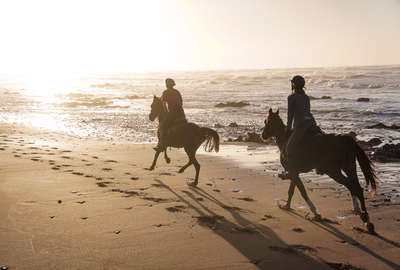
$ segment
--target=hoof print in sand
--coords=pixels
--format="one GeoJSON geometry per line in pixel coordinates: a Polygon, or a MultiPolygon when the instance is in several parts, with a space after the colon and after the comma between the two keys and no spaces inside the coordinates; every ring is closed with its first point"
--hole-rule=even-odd
{"type": "Polygon", "coordinates": [[[167,211],[175,213],[176,212],[183,212],[186,207],[182,205],[178,205],[176,206],[167,207],[166,209],[167,211]]]}

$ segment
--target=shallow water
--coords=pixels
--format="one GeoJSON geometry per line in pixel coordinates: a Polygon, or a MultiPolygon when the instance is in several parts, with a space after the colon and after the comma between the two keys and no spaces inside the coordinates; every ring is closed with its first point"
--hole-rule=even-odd
{"type": "MultiPolygon", "coordinates": [[[[400,125],[400,66],[374,66],[366,67],[243,70],[166,73],[108,74],[98,74],[72,78],[60,73],[56,78],[44,75],[39,77],[15,76],[0,76],[0,121],[5,122],[22,124],[77,136],[111,138],[116,141],[130,141],[136,143],[148,143],[155,142],[157,122],[150,122],[148,118],[153,94],[160,95],[164,88],[164,78],[173,77],[184,98],[184,107],[189,120],[204,126],[214,127],[217,123],[223,127],[216,128],[224,140],[253,132],[258,132],[263,126],[263,121],[269,108],[280,109],[282,117],[286,120],[286,99],[290,92],[290,78],[297,74],[305,75],[308,95],[318,98],[329,95],[330,99],[313,99],[311,103],[312,111],[319,125],[327,132],[357,132],[358,138],[364,140],[376,137],[385,142],[400,143],[399,130],[366,129],[366,127],[377,123],[394,124],[400,125]],[[228,101],[245,101],[251,105],[240,108],[215,108],[216,104],[228,101]],[[370,98],[370,102],[356,102],[359,97],[370,98]],[[227,126],[235,121],[239,126],[235,128],[227,126]]],[[[280,168],[277,151],[274,147],[247,149],[239,148],[229,156],[234,159],[245,155],[251,165],[260,166],[275,174],[280,168]]],[[[378,164],[379,173],[384,182],[395,184],[400,182],[397,176],[398,163],[378,164]]],[[[220,153],[231,153],[225,145],[220,153]]]]}

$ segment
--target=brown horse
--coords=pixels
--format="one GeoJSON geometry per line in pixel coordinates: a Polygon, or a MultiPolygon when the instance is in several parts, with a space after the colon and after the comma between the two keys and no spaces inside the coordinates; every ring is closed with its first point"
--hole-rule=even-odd
{"type": "MultiPolygon", "coordinates": [[[[198,183],[200,169],[200,165],[195,156],[198,149],[203,142],[206,141],[205,148],[206,151],[211,152],[212,150],[219,151],[219,135],[215,130],[205,127],[200,127],[194,123],[184,122],[171,127],[166,139],[166,145],[172,147],[179,148],[183,147],[188,156],[189,160],[178,172],[183,173],[186,168],[193,164],[196,170],[195,179],[191,185],[196,186],[198,183]]],[[[166,118],[168,113],[163,103],[159,97],[154,96],[149,117],[149,118],[153,122],[158,116],[159,122],[158,136],[159,134],[159,130],[166,118]]],[[[155,154],[153,162],[149,169],[152,170],[155,168],[158,157],[161,152],[157,151],[155,154]]]]}
{"type": "Polygon", "coordinates": [[[290,161],[289,167],[283,155],[289,135],[285,131],[286,127],[279,115],[279,111],[273,112],[271,108],[265,120],[265,127],[263,128],[262,139],[266,140],[271,137],[275,137],[276,141],[281,153],[280,161],[282,165],[289,173],[289,177],[291,181],[288,193],[288,199],[287,204],[282,208],[290,209],[291,200],[296,186],[297,186],[302,196],[317,219],[321,219],[315,207],[309,198],[299,176],[300,173],[304,173],[316,169],[319,174],[326,174],[337,182],[345,186],[350,192],[352,197],[355,213],[360,215],[361,220],[365,223],[369,232],[374,234],[374,226],[369,220],[362,188],[359,182],[356,170],[356,158],[366,179],[367,187],[370,182],[372,188],[371,193],[373,197],[376,192],[376,175],[371,161],[365,153],[351,136],[345,135],[330,134],[306,135],[296,153],[290,161]],[[361,202],[361,212],[360,210],[357,199],[361,202]]]}

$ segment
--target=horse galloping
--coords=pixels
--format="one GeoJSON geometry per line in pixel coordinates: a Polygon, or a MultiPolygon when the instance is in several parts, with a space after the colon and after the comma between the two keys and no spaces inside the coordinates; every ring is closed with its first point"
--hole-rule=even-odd
{"type": "MultiPolygon", "coordinates": [[[[188,163],[181,167],[178,172],[182,173],[192,164],[195,168],[195,181],[190,185],[196,186],[198,183],[200,169],[200,165],[195,156],[198,149],[204,141],[206,141],[205,148],[206,151],[211,152],[212,150],[219,151],[219,143],[220,141],[218,133],[214,130],[206,127],[200,127],[194,123],[186,122],[171,127],[169,133],[166,137],[166,146],[181,148],[183,147],[189,159],[188,163]]],[[[154,96],[149,117],[150,121],[154,121],[158,117],[159,121],[158,134],[158,138],[160,135],[160,130],[166,118],[168,113],[162,101],[159,97],[154,96]]],[[[149,169],[152,170],[155,168],[158,157],[161,151],[156,151],[153,162],[149,169]]],[[[165,153],[167,164],[169,159],[166,155],[166,149],[165,153]]]]}
{"type": "Polygon", "coordinates": [[[296,186],[316,218],[320,218],[315,207],[309,198],[303,184],[298,174],[310,171],[315,168],[319,174],[326,174],[337,182],[343,185],[350,191],[352,198],[355,213],[360,215],[361,220],[365,223],[369,232],[374,233],[374,226],[369,220],[362,188],[360,185],[356,169],[356,158],[360,166],[366,181],[367,187],[370,182],[372,188],[371,193],[373,197],[376,192],[376,181],[377,177],[374,170],[372,162],[352,137],[348,135],[326,134],[321,134],[308,138],[303,138],[302,144],[298,146],[298,150],[290,162],[290,167],[284,156],[284,149],[290,136],[285,131],[286,127],[279,115],[279,111],[273,112],[271,108],[265,120],[265,124],[261,138],[265,140],[274,136],[281,153],[280,158],[281,164],[289,173],[289,177],[291,181],[288,193],[288,200],[285,209],[290,209],[291,200],[296,186]],[[361,204],[361,212],[360,210],[357,199],[361,204]]]}

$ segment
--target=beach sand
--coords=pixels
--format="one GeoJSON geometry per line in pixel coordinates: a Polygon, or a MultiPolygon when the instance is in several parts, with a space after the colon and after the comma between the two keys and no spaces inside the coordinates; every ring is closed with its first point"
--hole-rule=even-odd
{"type": "Polygon", "coordinates": [[[194,177],[194,168],[190,167],[182,174],[177,173],[180,166],[186,163],[187,158],[183,150],[173,149],[169,152],[172,162],[167,165],[161,156],[155,171],[144,170],[151,165],[154,153],[150,145],[139,145],[104,139],[80,138],[12,125],[0,124],[0,265],[13,269],[271,269],[355,269],[350,266],[366,269],[400,269],[400,204],[384,201],[382,194],[373,199],[366,193],[370,217],[376,228],[377,236],[365,233],[360,219],[352,214],[352,203],[347,191],[334,185],[304,181],[312,200],[325,221],[317,222],[307,219],[308,209],[296,190],[292,205],[295,211],[283,211],[276,205],[286,199],[289,182],[267,175],[263,171],[244,167],[233,161],[207,155],[198,155],[201,168],[198,188],[188,187],[187,182],[194,177]]]}

